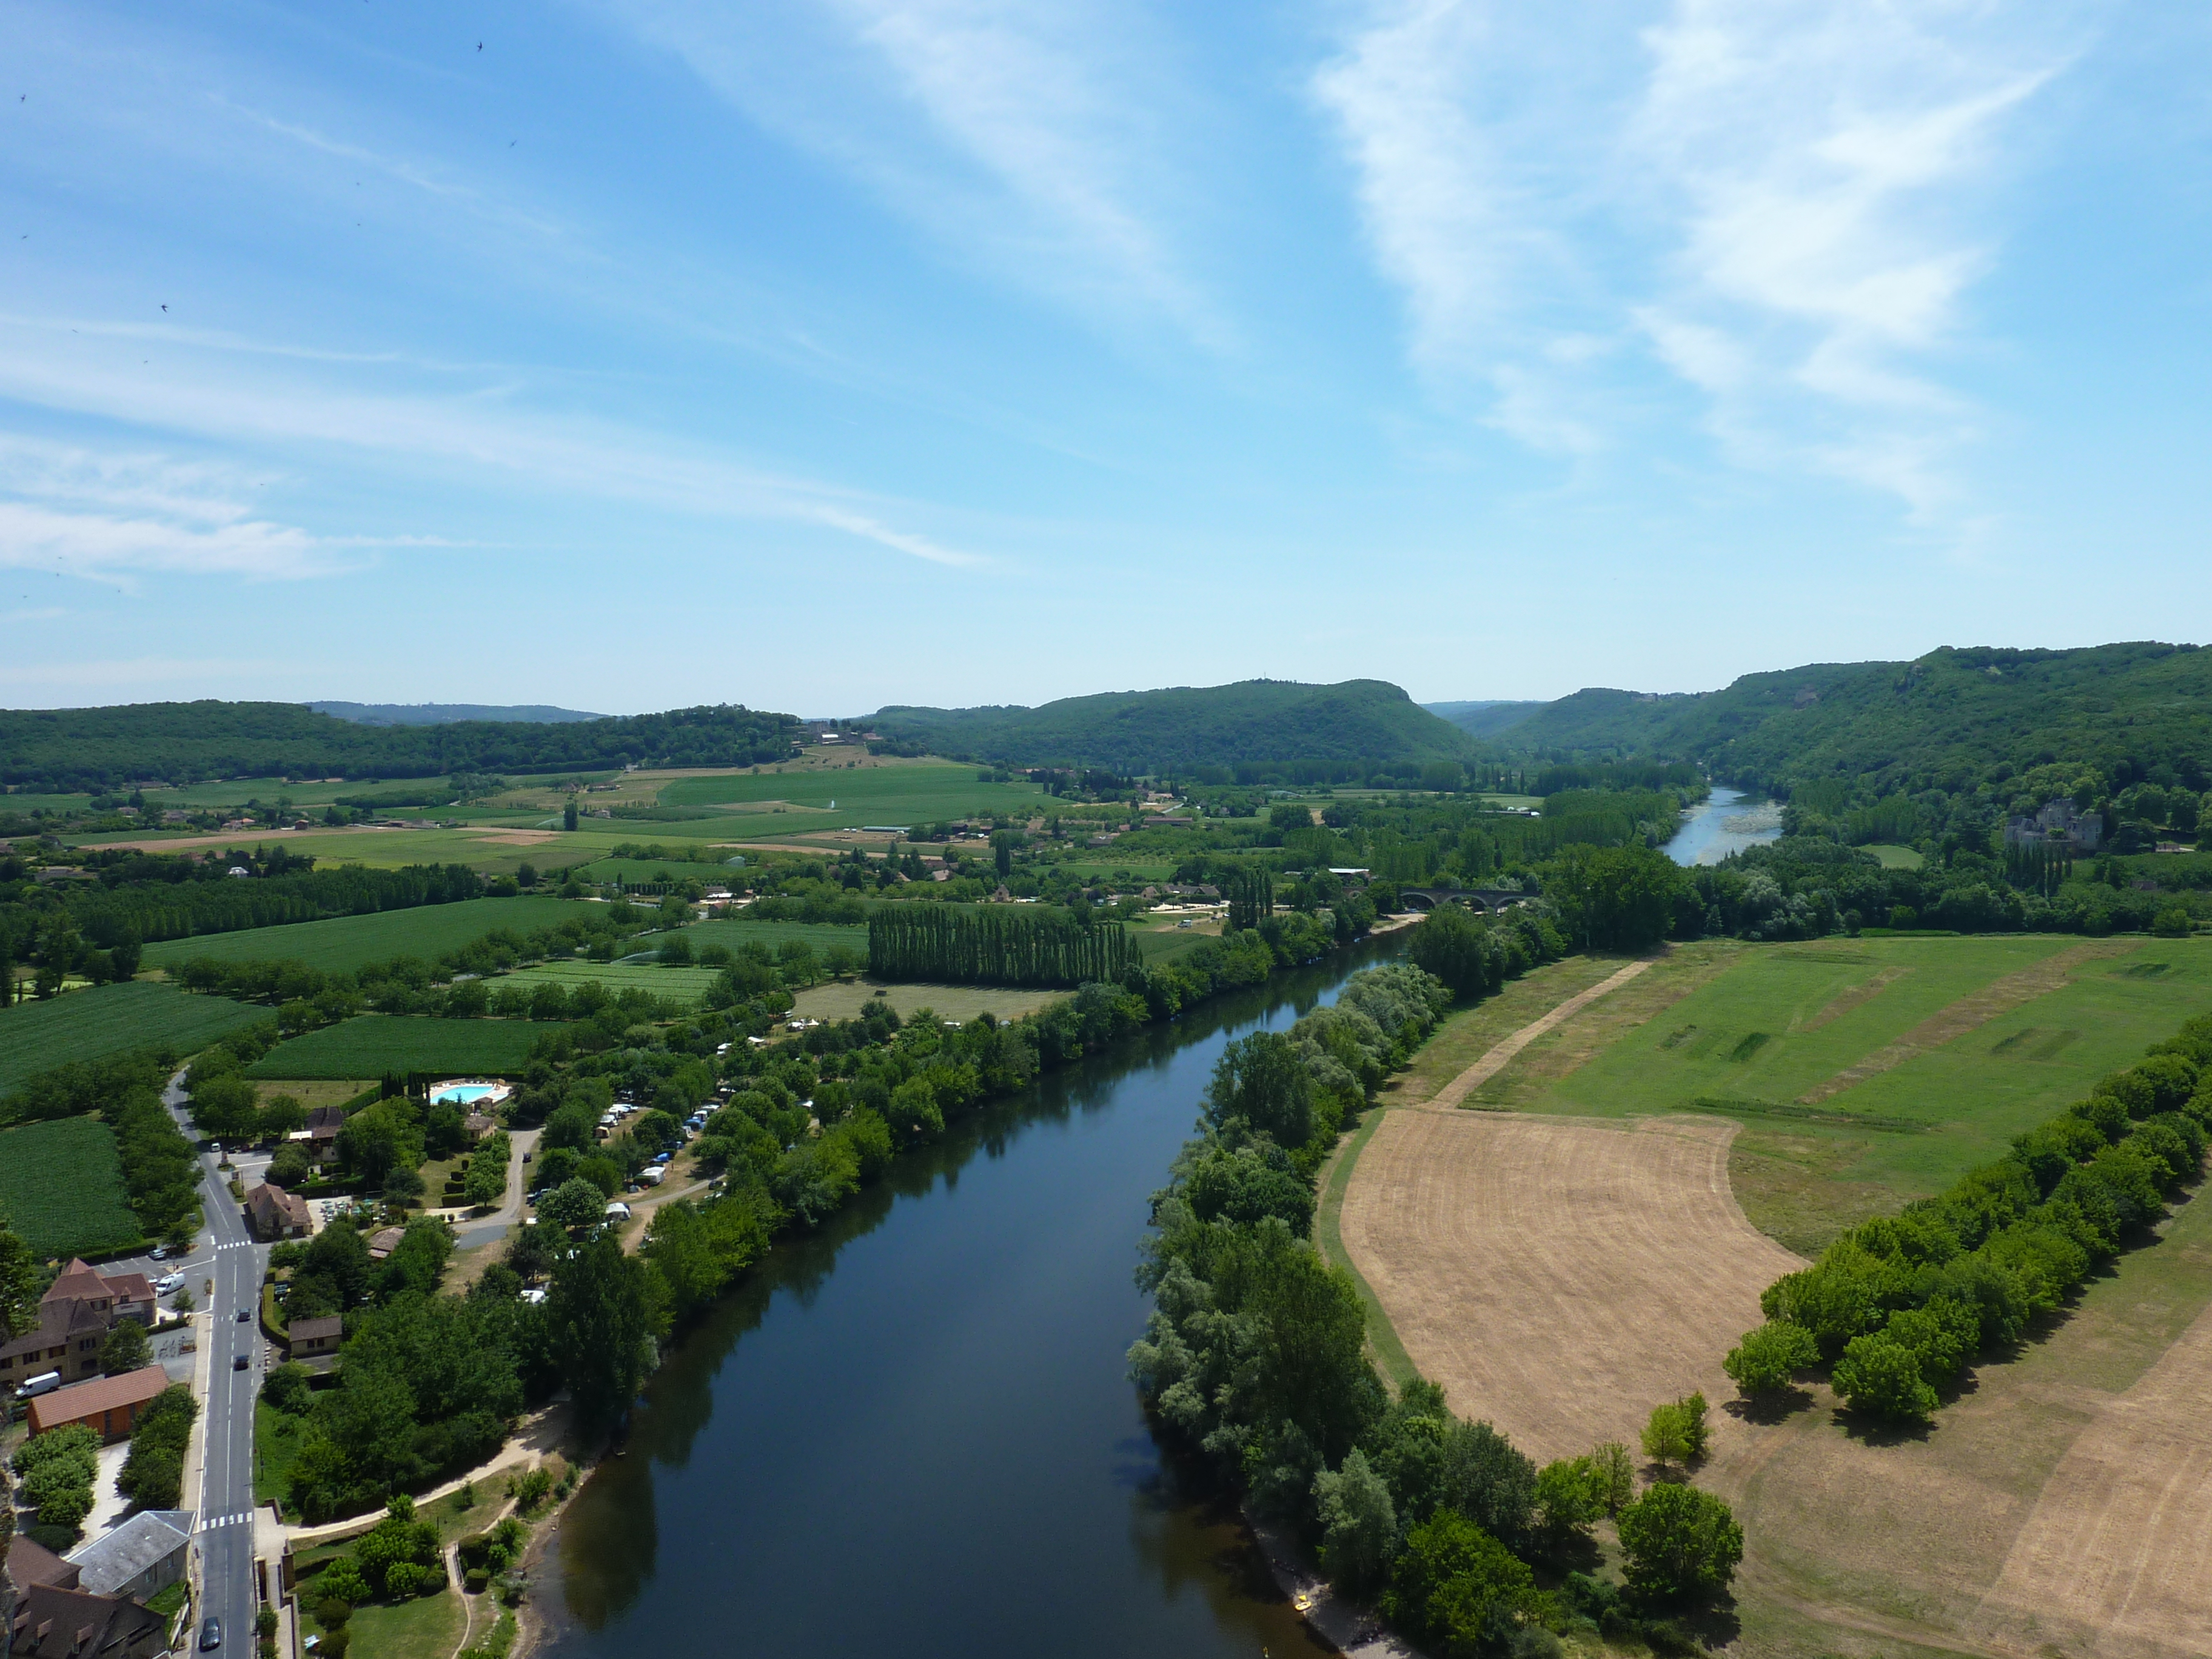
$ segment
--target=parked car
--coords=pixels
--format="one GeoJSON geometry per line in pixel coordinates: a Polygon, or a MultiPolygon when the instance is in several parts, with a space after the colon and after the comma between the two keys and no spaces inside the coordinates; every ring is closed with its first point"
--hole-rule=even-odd
{"type": "Polygon", "coordinates": [[[167,1246],[156,1246],[150,1253],[150,1259],[158,1261],[167,1260],[169,1253],[167,1246]]]}
{"type": "Polygon", "coordinates": [[[184,1275],[180,1273],[172,1273],[165,1275],[155,1282],[155,1288],[158,1295],[167,1295],[181,1286],[184,1281],[184,1275]]]}
{"type": "Polygon", "coordinates": [[[27,1378],[17,1390],[15,1397],[20,1400],[27,1400],[53,1391],[60,1387],[63,1380],[61,1372],[58,1370],[44,1373],[27,1378]]]}
{"type": "Polygon", "coordinates": [[[218,1617],[210,1616],[204,1620],[201,1627],[198,1646],[201,1651],[210,1651],[220,1649],[223,1641],[221,1622],[218,1617]]]}

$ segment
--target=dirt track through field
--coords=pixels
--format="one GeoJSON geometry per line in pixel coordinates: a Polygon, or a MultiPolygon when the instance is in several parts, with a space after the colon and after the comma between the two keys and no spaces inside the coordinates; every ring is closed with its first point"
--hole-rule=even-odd
{"type": "Polygon", "coordinates": [[[1863,983],[1842,991],[1793,1030],[1809,1032],[1822,1028],[1875,998],[1891,985],[1912,972],[1909,966],[1893,965],[1883,968],[1863,983]]]}
{"type": "Polygon", "coordinates": [[[1653,957],[1633,961],[1596,985],[1565,1000],[1543,1016],[1512,1033],[1486,1053],[1479,1060],[1443,1086],[1425,1105],[1431,1109],[1455,1109],[1467,1095],[1504,1069],[1528,1044],[1582,1010],[1646,971],[1652,964],[1653,957]]]}
{"type": "Polygon", "coordinates": [[[2061,988],[2075,969],[2091,961],[2125,954],[2140,948],[2139,939],[2077,945],[2063,949],[2030,967],[2002,977],[1942,1009],[1894,1041],[1796,1097],[1798,1103],[1814,1105],[1921,1054],[1942,1047],[1990,1020],[2061,988]]]}
{"type": "Polygon", "coordinates": [[[2077,1437],[2049,1480],[2011,1549],[1982,1611],[1992,1625],[2045,1631],[2060,1619],[2100,1633],[2093,1653],[2212,1654],[2212,1311],[2203,1315],[2135,1386],[2112,1401],[2077,1437]]]}
{"type": "MultiPolygon", "coordinates": [[[[1701,1388],[1716,1405],[1733,1394],[1718,1361],[1744,1331],[1759,1323],[1759,1294],[1775,1278],[1804,1263],[1750,1226],[1730,1192],[1726,1171],[1733,1122],[1669,1116],[1625,1126],[1584,1120],[1409,1109],[1389,1112],[1362,1152],[1346,1189],[1340,1223],[1343,1243],[1420,1372],[1442,1385],[1455,1412],[1489,1420],[1539,1462],[1579,1453],[1609,1438],[1632,1444],[1653,1405],[1701,1388]]],[[[1716,1453],[1746,1431],[1732,1417],[1713,1414],[1716,1453]]]]}

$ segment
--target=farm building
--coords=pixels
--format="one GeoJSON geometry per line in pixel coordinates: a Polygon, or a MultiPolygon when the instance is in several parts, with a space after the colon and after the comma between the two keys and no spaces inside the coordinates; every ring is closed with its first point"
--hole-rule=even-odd
{"type": "Polygon", "coordinates": [[[28,1406],[28,1430],[33,1437],[79,1422],[94,1430],[106,1443],[128,1437],[148,1405],[170,1384],[163,1367],[152,1364],[123,1375],[81,1382],[33,1399],[28,1406]]]}
{"type": "Polygon", "coordinates": [[[193,1521],[191,1510],[149,1510],[137,1513],[100,1537],[73,1552],[69,1559],[80,1573],[78,1587],[98,1595],[123,1596],[143,1602],[184,1577],[193,1521]]]}

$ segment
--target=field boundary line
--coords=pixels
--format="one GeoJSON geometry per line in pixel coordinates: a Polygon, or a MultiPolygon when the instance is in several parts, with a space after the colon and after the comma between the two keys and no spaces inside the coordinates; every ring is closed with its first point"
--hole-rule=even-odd
{"type": "Polygon", "coordinates": [[[1365,1313],[1368,1342],[1387,1377],[1400,1389],[1419,1376],[1382,1303],[1343,1243],[1340,1224],[1341,1206],[1359,1155],[1390,1109],[1379,1105],[1368,1109],[1358,1127],[1333,1155],[1322,1172],[1313,1225],[1314,1243],[1325,1261],[1343,1267],[1352,1278],[1365,1313]]]}
{"type": "Polygon", "coordinates": [[[1937,1049],[2002,1015],[2062,988],[2076,968],[2091,962],[2130,953],[2142,948],[2142,939],[2089,943],[2064,947],[2039,962],[2000,978],[1939,1010],[1899,1038],[1796,1097],[1799,1105],[1814,1105],[1922,1054],[1937,1049]]]}
{"type": "Polygon", "coordinates": [[[1568,999],[1542,1016],[1501,1040],[1474,1063],[1443,1086],[1427,1102],[1409,1104],[1398,1109],[1442,1110],[1456,1109],[1467,1095],[1504,1069],[1525,1047],[1589,1006],[1639,975],[1661,958],[1655,956],[1632,961],[1599,983],[1568,999]]]}

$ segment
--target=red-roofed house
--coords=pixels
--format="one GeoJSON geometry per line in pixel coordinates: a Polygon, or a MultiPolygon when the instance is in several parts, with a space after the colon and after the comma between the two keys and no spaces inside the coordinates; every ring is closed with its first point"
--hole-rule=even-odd
{"type": "Polygon", "coordinates": [[[170,1384],[163,1367],[154,1364],[120,1376],[96,1378],[35,1397],[28,1403],[28,1430],[32,1437],[79,1422],[93,1429],[106,1443],[128,1437],[148,1405],[170,1384]]]}

